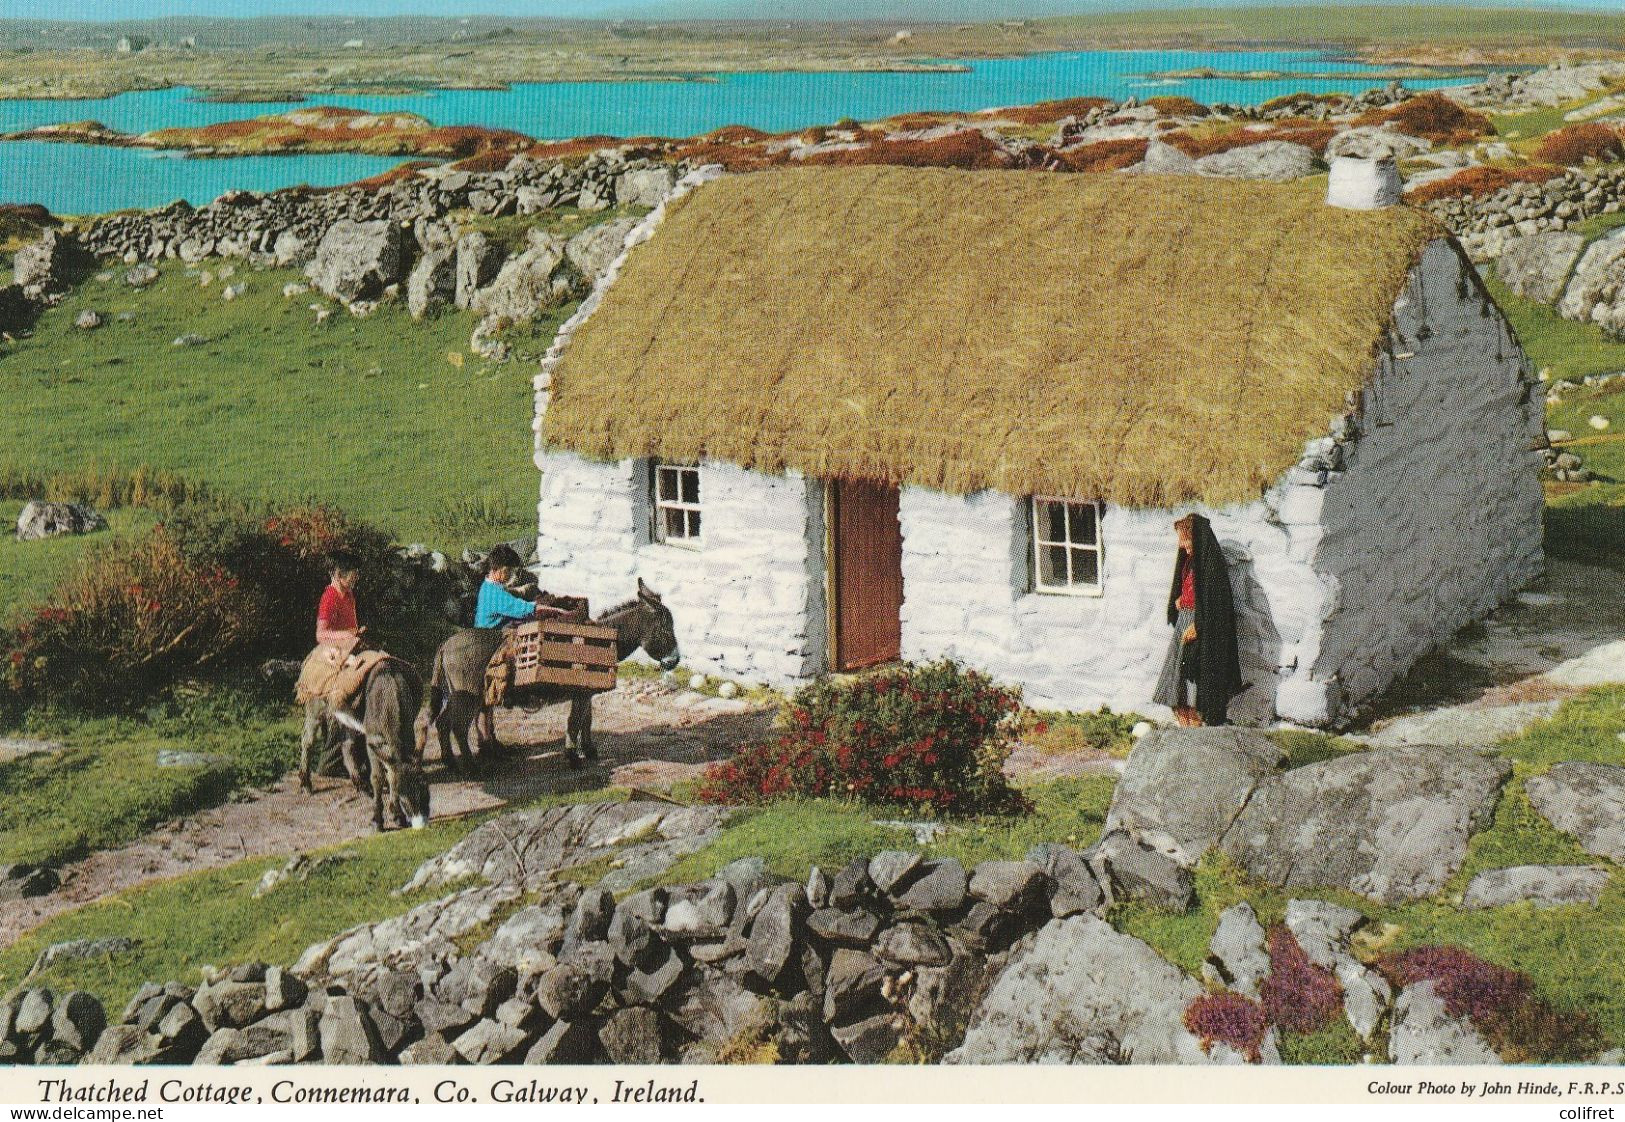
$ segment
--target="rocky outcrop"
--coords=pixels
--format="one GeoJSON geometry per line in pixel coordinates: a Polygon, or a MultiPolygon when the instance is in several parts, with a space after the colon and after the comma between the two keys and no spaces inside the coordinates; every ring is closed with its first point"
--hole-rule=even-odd
{"type": "Polygon", "coordinates": [[[1607,330],[1625,332],[1625,227],[1599,238],[1588,246],[1578,262],[1557,306],[1558,313],[1569,319],[1596,322],[1607,330]]]}
{"type": "Polygon", "coordinates": [[[1553,303],[1561,296],[1585,243],[1581,234],[1550,232],[1520,238],[1507,242],[1495,264],[1496,275],[1517,295],[1543,303],[1553,303]]]}
{"type": "Polygon", "coordinates": [[[476,313],[510,322],[523,322],[578,293],[581,286],[579,275],[565,266],[566,242],[555,236],[532,230],[527,248],[504,263],[491,283],[474,294],[469,305],[476,313]]]}
{"type": "Polygon", "coordinates": [[[1597,905],[1609,878],[1608,869],[1597,866],[1573,866],[1529,865],[1484,871],[1473,877],[1463,894],[1463,908],[1497,907],[1523,902],[1542,908],[1574,904],[1597,905]]]}
{"type": "Polygon", "coordinates": [[[318,244],[314,258],[305,270],[313,285],[324,294],[345,303],[380,298],[387,288],[405,279],[408,260],[404,234],[398,225],[384,220],[361,222],[342,220],[332,226],[318,244]]]}
{"type": "Polygon", "coordinates": [[[1286,751],[1265,733],[1239,728],[1189,729],[1170,728],[1154,731],[1137,743],[1114,790],[1104,830],[1124,830],[1139,841],[1172,856],[1184,866],[1192,866],[1217,843],[1262,782],[1274,777],[1287,761],[1286,751]]]}
{"type": "Polygon", "coordinates": [[[24,246],[15,253],[13,264],[14,283],[31,299],[38,300],[60,295],[81,281],[94,270],[95,262],[92,255],[73,233],[49,229],[40,239],[24,246]]]}
{"type": "Polygon", "coordinates": [[[566,247],[566,259],[574,266],[589,285],[596,284],[625,249],[626,238],[639,223],[637,219],[619,219],[594,226],[572,237],[566,247]]]}
{"type": "Polygon", "coordinates": [[[1396,999],[1389,1035],[1389,1060],[1397,1065],[1496,1065],[1503,1061],[1467,1018],[1451,1016],[1436,991],[1434,982],[1426,981],[1404,988],[1396,999]]]}
{"type": "Polygon", "coordinates": [[[1028,946],[1018,950],[975,1012],[963,1044],[948,1054],[945,1062],[960,1064],[1029,1063],[1131,1063],[1202,1064],[1212,1060],[1183,1022],[1184,1009],[1203,991],[1199,983],[1159,956],[1148,945],[1091,916],[1077,916],[1048,923],[1028,946]]]}
{"type": "Polygon", "coordinates": [[[1456,749],[1436,747],[1404,748],[1358,753],[1297,768],[1260,788],[1226,833],[1220,847],[1253,876],[1281,888],[1338,887],[1388,903],[1423,897],[1439,891],[1465,860],[1468,838],[1488,824],[1511,768],[1507,762],[1456,749]]]}
{"type": "Polygon", "coordinates": [[[1308,176],[1314,171],[1315,156],[1312,150],[1302,145],[1286,141],[1264,141],[1259,143],[1231,149],[1203,157],[1194,162],[1197,174],[1229,178],[1283,182],[1308,176]]]}
{"type": "Polygon", "coordinates": [[[456,251],[449,248],[438,248],[426,252],[412,269],[407,281],[407,304],[410,315],[415,319],[420,319],[437,308],[451,303],[455,296],[457,272],[456,251]]]}
{"type": "Polygon", "coordinates": [[[35,541],[57,536],[82,534],[104,529],[108,526],[104,517],[90,507],[79,504],[61,502],[31,501],[24,506],[17,519],[15,535],[18,541],[35,541]]]}
{"type": "Polygon", "coordinates": [[[1556,828],[1574,837],[1588,854],[1625,862],[1625,767],[1604,764],[1571,762],[1556,765],[1543,775],[1531,777],[1525,785],[1531,806],[1556,828]]]}

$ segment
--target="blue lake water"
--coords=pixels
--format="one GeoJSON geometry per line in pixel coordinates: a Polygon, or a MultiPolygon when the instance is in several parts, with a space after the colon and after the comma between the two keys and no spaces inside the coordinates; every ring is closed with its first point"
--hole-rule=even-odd
{"type": "MultiPolygon", "coordinates": [[[[506,90],[433,91],[403,96],[314,96],[304,103],[417,113],[438,124],[478,124],[550,139],[597,134],[686,137],[732,123],[781,132],[845,118],[872,119],[904,112],[936,109],[965,111],[1067,97],[1185,95],[1201,101],[1255,104],[1292,92],[1357,92],[1383,83],[1372,66],[1330,60],[1317,52],[1099,51],[971,62],[967,71],[892,73],[759,73],[715,76],[705,81],[522,84],[506,90]],[[1148,80],[1146,73],[1198,67],[1234,71],[1339,72],[1337,79],[1219,80],[1148,80]]],[[[332,185],[379,173],[399,160],[347,155],[179,159],[139,150],[11,141],[0,145],[0,202],[37,202],[64,214],[160,205],[179,197],[200,204],[233,187],[264,191],[297,184],[332,185]]],[[[199,101],[194,90],[174,89],[79,101],[0,101],[0,133],[88,118],[125,132],[205,124],[284,111],[296,105],[281,103],[229,104],[199,101]]],[[[1449,85],[1450,81],[1412,82],[1413,87],[1449,85]]]]}

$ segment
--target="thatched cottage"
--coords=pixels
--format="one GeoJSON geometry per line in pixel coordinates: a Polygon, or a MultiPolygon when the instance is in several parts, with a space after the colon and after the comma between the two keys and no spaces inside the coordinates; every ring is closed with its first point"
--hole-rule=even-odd
{"type": "Polygon", "coordinates": [[[1231,713],[1325,725],[1373,695],[1436,644],[1491,609],[1541,571],[1540,399],[1513,333],[1448,234],[1424,214],[1398,205],[1366,210],[1327,205],[1323,188],[1196,179],[862,167],[803,169],[691,183],[628,237],[629,249],[561,336],[536,382],[542,585],[615,602],[642,576],[671,604],[687,662],[734,678],[780,684],[893,659],[949,656],[1022,686],[1037,706],[1146,710],[1172,633],[1165,616],[1179,513],[1208,515],[1230,563],[1247,689],[1231,713]]]}

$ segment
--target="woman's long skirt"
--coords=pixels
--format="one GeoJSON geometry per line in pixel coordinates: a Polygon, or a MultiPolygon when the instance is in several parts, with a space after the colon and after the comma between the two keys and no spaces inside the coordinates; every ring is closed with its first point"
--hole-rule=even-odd
{"type": "MultiPolygon", "coordinates": [[[[1154,702],[1173,708],[1196,707],[1196,682],[1184,676],[1182,668],[1186,661],[1186,645],[1183,640],[1184,633],[1195,623],[1195,612],[1190,609],[1179,609],[1174,628],[1174,634],[1153,697],[1154,702]]],[[[1195,659],[1188,659],[1194,669],[1195,659]]]]}

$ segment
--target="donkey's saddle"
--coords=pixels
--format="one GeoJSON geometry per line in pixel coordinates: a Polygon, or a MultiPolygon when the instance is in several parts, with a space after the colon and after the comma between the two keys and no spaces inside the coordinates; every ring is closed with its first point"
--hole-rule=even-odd
{"type": "Polygon", "coordinates": [[[340,644],[321,644],[311,651],[304,662],[295,690],[295,700],[302,704],[317,698],[325,698],[333,709],[345,708],[360,693],[373,670],[390,656],[382,650],[355,650],[356,639],[340,644]]]}

